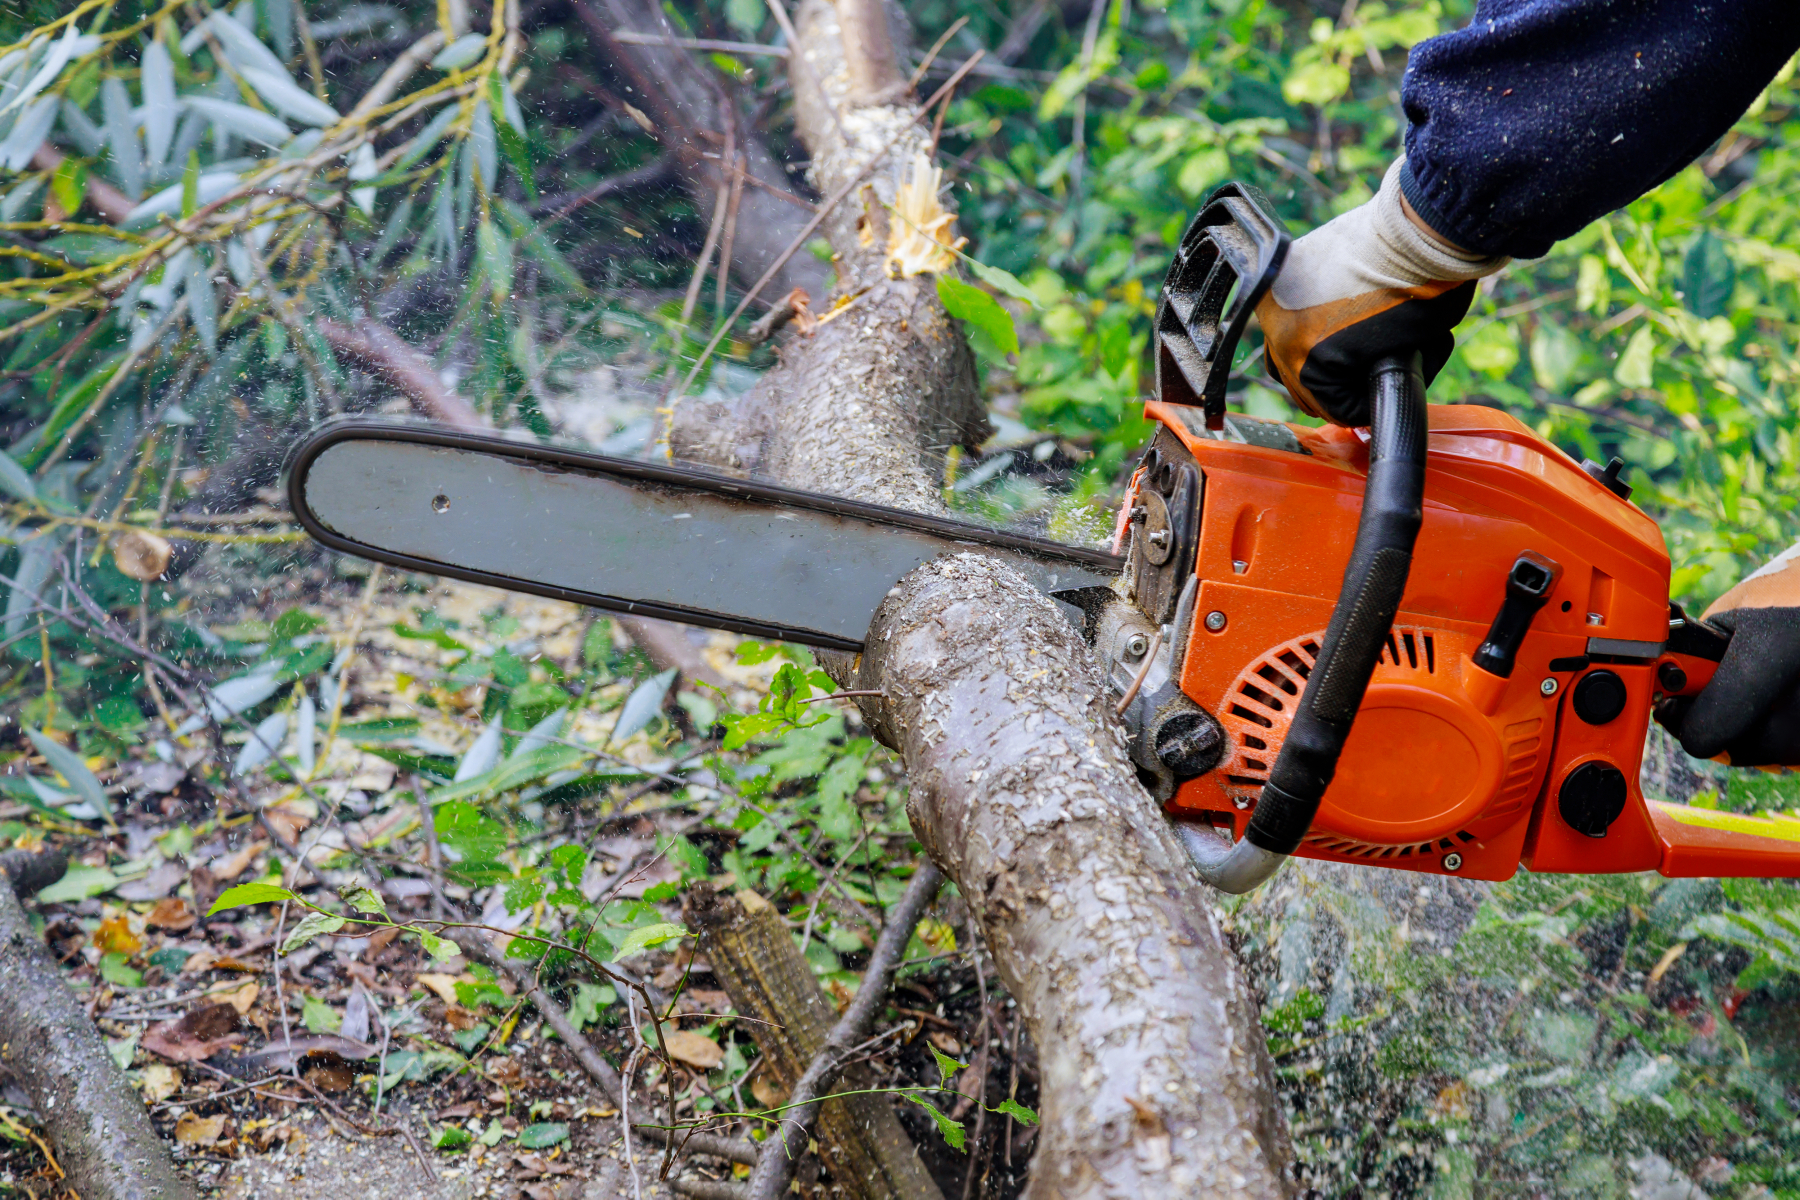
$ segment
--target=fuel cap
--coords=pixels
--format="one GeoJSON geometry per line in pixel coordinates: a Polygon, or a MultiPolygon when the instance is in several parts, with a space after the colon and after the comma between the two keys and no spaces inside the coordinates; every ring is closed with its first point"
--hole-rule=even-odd
{"type": "Polygon", "coordinates": [[[1559,790],[1558,807],[1563,820],[1572,828],[1588,837],[1603,838],[1609,827],[1622,813],[1627,797],[1627,783],[1624,773],[1610,763],[1591,761],[1580,765],[1566,777],[1559,790]]]}

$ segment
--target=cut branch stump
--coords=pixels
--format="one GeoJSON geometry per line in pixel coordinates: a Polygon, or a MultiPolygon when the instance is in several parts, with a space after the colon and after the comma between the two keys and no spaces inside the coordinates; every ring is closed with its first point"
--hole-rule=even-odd
{"type": "MultiPolygon", "coordinates": [[[[730,997],[737,1012],[753,1020],[745,1023],[765,1059],[764,1076],[783,1095],[790,1092],[825,1044],[838,1016],[776,909],[756,893],[720,894],[702,889],[690,901],[690,918],[699,931],[700,948],[730,997]]],[[[829,1100],[823,1104],[815,1134],[836,1195],[859,1200],[942,1200],[942,1194],[927,1171],[887,1096],[859,1095],[829,1100]]],[[[840,1082],[841,1088],[852,1089],[869,1085],[853,1068],[840,1082]]]]}

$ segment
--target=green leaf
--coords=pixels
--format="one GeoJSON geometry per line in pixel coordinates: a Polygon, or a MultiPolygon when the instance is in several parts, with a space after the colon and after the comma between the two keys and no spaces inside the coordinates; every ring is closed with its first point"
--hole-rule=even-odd
{"type": "Polygon", "coordinates": [[[1727,310],[1736,282],[1736,268],[1722,241],[1709,230],[1703,230],[1685,255],[1681,277],[1684,305],[1701,319],[1723,315],[1727,310]]]}
{"type": "Polygon", "coordinates": [[[933,1056],[943,1081],[947,1082],[956,1074],[963,1069],[966,1065],[943,1053],[934,1045],[927,1042],[927,1047],[933,1056]]]}
{"type": "Polygon", "coordinates": [[[611,985],[598,984],[583,981],[577,984],[575,996],[569,1007],[569,1015],[577,1030],[598,1022],[603,1011],[617,1002],[617,993],[611,985]]]}
{"type": "Polygon", "coordinates": [[[54,173],[51,186],[56,202],[68,213],[73,214],[79,211],[84,200],[88,171],[87,164],[74,157],[65,157],[54,173]]]}
{"type": "Polygon", "coordinates": [[[688,936],[689,932],[683,925],[666,922],[660,922],[631,930],[620,943],[612,956],[610,961],[619,961],[653,947],[688,936]]]}
{"type": "Polygon", "coordinates": [[[184,168],[181,180],[181,214],[183,219],[191,217],[198,208],[198,187],[200,175],[200,162],[197,150],[190,150],[187,162],[184,168]]]}
{"type": "Polygon", "coordinates": [[[1014,1099],[1008,1098],[996,1107],[989,1110],[997,1113],[1010,1116],[1023,1123],[1030,1125],[1036,1125],[1038,1121],[1037,1114],[1029,1108],[1020,1104],[1014,1099]]]}
{"type": "Polygon", "coordinates": [[[385,903],[371,888],[358,884],[347,884],[339,889],[338,894],[353,910],[362,913],[386,915],[385,903]]]}
{"type": "Polygon", "coordinates": [[[17,498],[34,504],[37,499],[36,487],[30,475],[10,456],[0,450],[0,488],[17,498]]]}
{"type": "Polygon", "coordinates": [[[961,1151],[965,1148],[966,1133],[962,1124],[937,1108],[919,1094],[910,1092],[900,1093],[921,1107],[933,1118],[944,1141],[954,1149],[961,1151]]]}
{"type": "Polygon", "coordinates": [[[569,1126],[562,1122],[546,1122],[529,1125],[523,1128],[518,1135],[517,1142],[520,1147],[528,1149],[546,1148],[567,1141],[569,1137],[569,1126]]]}
{"type": "Polygon", "coordinates": [[[437,1131],[432,1140],[433,1148],[442,1151],[459,1150],[472,1144],[474,1138],[466,1129],[456,1126],[445,1126],[437,1131]]]}
{"type": "Polygon", "coordinates": [[[1012,315],[985,291],[947,275],[939,274],[936,278],[937,293],[947,312],[952,316],[965,321],[986,333],[1004,353],[1017,353],[1020,347],[1012,315]]]}
{"type": "Polygon", "coordinates": [[[1640,389],[1651,387],[1653,382],[1653,367],[1655,344],[1650,325],[1646,323],[1633,333],[1618,361],[1614,371],[1614,378],[1621,386],[1640,389]]]}
{"type": "Polygon", "coordinates": [[[1034,309],[1041,306],[1036,295],[1014,275],[1004,269],[987,265],[970,258],[964,258],[973,274],[988,286],[1013,298],[1024,302],[1034,309]]]}
{"type": "Polygon", "coordinates": [[[436,961],[443,962],[455,957],[461,953],[460,947],[450,939],[418,929],[417,933],[422,946],[436,961]]]}
{"type": "Polygon", "coordinates": [[[343,1014],[332,1006],[313,996],[309,995],[303,998],[302,1021],[310,1032],[317,1034],[322,1033],[336,1033],[342,1026],[343,1014]]]}
{"type": "Polygon", "coordinates": [[[36,899],[42,903],[72,903],[105,893],[119,884],[120,880],[112,871],[102,867],[70,866],[60,880],[40,891],[36,899]]]}
{"type": "Polygon", "coordinates": [[[142,973],[128,965],[128,956],[117,951],[102,956],[98,968],[101,978],[114,985],[135,988],[143,985],[142,973]]]}
{"type": "Polygon", "coordinates": [[[140,1037],[135,1033],[130,1036],[114,1040],[108,1040],[107,1047],[110,1056],[120,1071],[128,1070],[133,1062],[140,1037]]]}
{"type": "Polygon", "coordinates": [[[1289,103],[1322,106],[1342,96],[1349,88],[1351,80],[1348,69],[1332,61],[1320,59],[1301,64],[1288,73],[1282,84],[1282,95],[1289,103]]]}
{"type": "Polygon", "coordinates": [[[299,895],[281,886],[259,882],[254,882],[232,887],[221,894],[208,911],[208,916],[224,911],[256,904],[299,900],[299,895]]]}
{"type": "Polygon", "coordinates": [[[313,911],[309,913],[295,928],[285,941],[280,952],[284,955],[290,954],[316,936],[335,932],[346,924],[346,918],[330,913],[313,911]]]}

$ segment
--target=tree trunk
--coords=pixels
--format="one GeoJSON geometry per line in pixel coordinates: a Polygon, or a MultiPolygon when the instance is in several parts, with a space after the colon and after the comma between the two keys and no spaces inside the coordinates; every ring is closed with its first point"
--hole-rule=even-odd
{"type": "MultiPolygon", "coordinates": [[[[738,189],[734,235],[730,240],[732,274],[746,286],[758,279],[777,259],[808,219],[805,203],[796,204],[781,195],[798,199],[779,163],[736,108],[718,79],[671,40],[677,35],[659,5],[643,0],[575,0],[574,8],[598,52],[633,91],[628,101],[643,111],[655,128],[655,135],[674,156],[681,176],[701,213],[710,212],[720,188],[731,183],[722,159],[729,142],[748,176],[762,184],[746,183],[738,189]],[[613,31],[669,36],[670,45],[627,45],[612,38],[613,31]]],[[[764,292],[772,300],[799,286],[816,299],[825,293],[830,268],[804,251],[789,260],[764,292]]]]}
{"type": "MultiPolygon", "coordinates": [[[[1272,1086],[1273,1068],[1240,971],[1164,814],[1137,782],[1090,651],[1053,604],[1007,566],[961,555],[919,568],[887,600],[860,661],[831,663],[839,677],[885,695],[866,710],[877,733],[903,754],[912,784],[910,814],[919,837],[973,906],[1006,984],[1021,1003],[1043,1067],[1043,1125],[1029,1193],[1032,1197],[1221,1196],[1272,1198],[1290,1194],[1288,1139],[1272,1086]]],[[[977,442],[985,429],[968,345],[940,305],[928,273],[895,280],[888,275],[888,219],[898,183],[928,167],[929,139],[910,106],[854,107],[839,22],[863,7],[804,0],[796,17],[799,55],[824,92],[794,71],[798,129],[813,155],[813,183],[827,194],[849,182],[899,132],[891,157],[825,224],[852,307],[807,338],[797,338],[736,413],[695,405],[672,422],[676,453],[712,450],[724,466],[759,469],[790,484],[928,512],[942,512],[941,458],[952,441],[977,442]]]]}

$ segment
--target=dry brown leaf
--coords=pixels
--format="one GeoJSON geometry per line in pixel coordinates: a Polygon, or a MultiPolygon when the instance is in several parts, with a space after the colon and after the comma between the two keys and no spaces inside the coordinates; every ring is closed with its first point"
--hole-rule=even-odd
{"type": "Polygon", "coordinates": [[[311,818],[284,805],[267,807],[262,811],[270,824],[290,842],[297,840],[299,834],[311,824],[311,818]]]}
{"type": "Polygon", "coordinates": [[[759,1075],[751,1081],[750,1089],[754,1100],[766,1108],[774,1108],[786,1103],[789,1093],[781,1089],[763,1075],[759,1075]]]}
{"type": "Polygon", "coordinates": [[[181,974],[198,974],[211,970],[219,961],[219,956],[211,950],[202,949],[191,955],[183,965],[181,974]]]}
{"type": "Polygon", "coordinates": [[[944,1031],[934,1030],[927,1035],[929,1041],[940,1050],[949,1055],[954,1056],[961,1054],[961,1044],[954,1036],[944,1031]]]}
{"type": "Polygon", "coordinates": [[[194,1008],[178,1019],[153,1026],[144,1033],[142,1043],[143,1048],[173,1062],[200,1062],[227,1047],[243,1041],[243,1035],[237,1032],[241,1015],[234,1005],[227,1003],[207,1003],[194,1008]]]}
{"type": "Polygon", "coordinates": [[[457,977],[440,973],[421,973],[415,977],[415,983],[432,991],[448,1005],[457,1005],[458,1001],[455,986],[458,981],[457,977]]]}
{"type": "Polygon", "coordinates": [[[724,1052],[715,1040],[697,1032],[678,1030],[665,1034],[665,1041],[669,1055],[676,1060],[692,1067],[709,1071],[724,1062],[724,1052]]]}
{"type": "Polygon", "coordinates": [[[219,1000],[229,1004],[241,1016],[247,1013],[260,994],[260,986],[254,981],[247,981],[235,989],[215,994],[219,1000]]]}
{"type": "Polygon", "coordinates": [[[208,864],[213,879],[222,881],[234,879],[248,868],[257,857],[269,848],[270,842],[260,840],[251,843],[238,851],[208,864]]]}
{"type": "Polygon", "coordinates": [[[172,932],[180,932],[192,927],[196,922],[196,914],[183,898],[170,896],[159,901],[146,918],[146,925],[172,932]]]}
{"type": "Polygon", "coordinates": [[[461,1031],[472,1028],[479,1023],[479,1018],[472,1012],[456,1004],[448,1004],[444,1016],[445,1022],[450,1028],[461,1031]]]}
{"type": "Polygon", "coordinates": [[[128,956],[137,953],[142,947],[142,939],[131,931],[128,918],[123,912],[102,920],[93,935],[94,945],[104,953],[121,953],[128,956]]]}
{"type": "Polygon", "coordinates": [[[147,1103],[155,1104],[175,1093],[181,1087],[183,1079],[181,1072],[175,1067],[161,1063],[150,1063],[139,1070],[139,1084],[147,1103]]]}
{"type": "Polygon", "coordinates": [[[223,1136],[226,1120],[223,1115],[203,1118],[189,1112],[181,1115],[177,1120],[174,1131],[175,1140],[180,1144],[187,1145],[212,1146],[223,1136]]]}
{"type": "Polygon", "coordinates": [[[114,543],[114,562],[120,572],[130,578],[144,582],[154,581],[164,573],[172,557],[172,545],[162,537],[143,531],[126,532],[114,543]]]}
{"type": "Polygon", "coordinates": [[[322,1090],[332,1092],[346,1092],[353,1086],[355,1077],[354,1069],[342,1062],[332,1062],[311,1068],[304,1072],[304,1078],[322,1090]]]}

